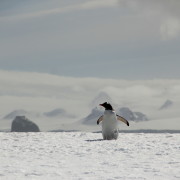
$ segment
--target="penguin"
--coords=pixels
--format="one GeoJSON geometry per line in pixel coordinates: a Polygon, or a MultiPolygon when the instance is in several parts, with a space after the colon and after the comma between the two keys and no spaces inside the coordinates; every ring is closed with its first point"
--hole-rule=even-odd
{"type": "Polygon", "coordinates": [[[101,106],[105,108],[104,114],[100,117],[99,118],[97,121],[97,124],[98,126],[101,121],[102,123],[102,135],[104,140],[108,140],[117,139],[119,134],[118,125],[118,121],[122,121],[123,122],[128,126],[129,126],[129,122],[124,118],[116,114],[113,108],[110,103],[106,102],[102,103],[104,104],[98,104],[101,106]]]}

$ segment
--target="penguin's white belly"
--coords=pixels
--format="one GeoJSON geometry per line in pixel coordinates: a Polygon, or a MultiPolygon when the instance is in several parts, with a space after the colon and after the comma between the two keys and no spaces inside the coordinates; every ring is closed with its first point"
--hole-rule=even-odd
{"type": "Polygon", "coordinates": [[[115,113],[107,113],[109,114],[104,114],[102,124],[102,131],[103,139],[107,140],[116,139],[118,138],[118,124],[115,113]]]}

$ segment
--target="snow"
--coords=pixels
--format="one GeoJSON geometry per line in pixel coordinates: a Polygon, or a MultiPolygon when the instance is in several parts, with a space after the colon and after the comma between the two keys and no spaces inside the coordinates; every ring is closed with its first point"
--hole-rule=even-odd
{"type": "Polygon", "coordinates": [[[59,132],[55,133],[51,132],[29,133],[7,133],[0,132],[0,157],[1,161],[0,168],[0,180],[19,180],[30,179],[37,180],[44,179],[48,180],[64,179],[81,180],[97,179],[108,180],[112,179],[133,180],[140,180],[145,179],[152,180],[176,180],[180,179],[180,134],[171,133],[120,133],[118,140],[104,141],[101,133],[81,132],[59,132]]]}

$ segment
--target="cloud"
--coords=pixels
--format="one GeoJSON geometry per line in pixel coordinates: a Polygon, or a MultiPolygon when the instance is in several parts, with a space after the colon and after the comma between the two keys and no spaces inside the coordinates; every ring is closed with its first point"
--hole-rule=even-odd
{"type": "MultiPolygon", "coordinates": [[[[80,101],[91,101],[98,93],[102,91],[108,94],[118,104],[123,98],[123,101],[132,102],[136,101],[136,103],[141,104],[149,104],[149,102],[142,101],[138,102],[138,99],[145,100],[147,97],[147,100],[154,99],[160,99],[167,98],[171,99],[173,96],[178,96],[179,92],[179,87],[180,81],[178,80],[141,80],[142,81],[134,80],[132,81],[112,79],[88,78],[76,78],[59,76],[47,74],[39,73],[22,72],[10,71],[4,71],[0,70],[0,96],[6,96],[29,97],[33,97],[31,98],[39,97],[63,99],[75,100],[80,101]]],[[[90,102],[85,102],[88,104],[90,102]]]]}
{"type": "Polygon", "coordinates": [[[119,0],[119,5],[130,9],[135,11],[133,12],[136,12],[150,14],[152,15],[153,14],[163,13],[167,15],[169,14],[170,15],[179,16],[180,14],[179,9],[180,5],[180,1],[174,0],[168,1],[170,0],[151,0],[153,1],[145,0],[119,0]]]}
{"type": "Polygon", "coordinates": [[[167,0],[151,0],[153,1],[145,0],[119,0],[119,5],[131,10],[132,12],[133,13],[146,18],[150,21],[153,20],[154,22],[159,21],[159,31],[163,40],[170,40],[175,38],[179,36],[180,34],[180,10],[179,12],[180,6],[180,1],[174,0],[171,1],[167,0]]]}
{"type": "Polygon", "coordinates": [[[179,36],[180,34],[180,21],[178,19],[174,18],[169,18],[165,20],[161,25],[160,30],[163,40],[166,40],[173,39],[179,36]]]}
{"type": "MultiPolygon", "coordinates": [[[[147,19],[147,21],[154,21],[154,24],[159,23],[159,32],[161,36],[162,40],[170,40],[175,38],[179,36],[180,32],[180,10],[179,12],[180,6],[180,1],[174,0],[171,1],[167,0],[157,0],[159,1],[151,0],[153,1],[145,0],[110,0],[112,1],[106,0],[87,0],[87,1],[79,3],[67,5],[62,7],[62,6],[50,9],[46,7],[44,10],[34,11],[35,12],[30,11],[30,13],[14,14],[10,16],[2,16],[0,17],[0,21],[10,21],[30,19],[35,18],[47,16],[55,14],[60,14],[73,12],[80,11],[97,9],[104,8],[109,8],[120,7],[119,11],[125,10],[125,11],[129,10],[129,12],[125,15],[131,15],[139,17],[143,17],[147,19]]],[[[21,7],[18,8],[21,9],[21,7]]]]}
{"type": "Polygon", "coordinates": [[[30,18],[35,18],[49,15],[58,14],[66,13],[83,10],[90,10],[100,8],[114,7],[117,6],[118,1],[116,0],[110,0],[112,1],[106,0],[90,0],[92,1],[88,1],[81,3],[67,6],[58,8],[48,9],[40,11],[28,13],[23,14],[19,14],[11,16],[8,16],[0,17],[0,21],[9,21],[18,20],[22,20],[30,18]]]}

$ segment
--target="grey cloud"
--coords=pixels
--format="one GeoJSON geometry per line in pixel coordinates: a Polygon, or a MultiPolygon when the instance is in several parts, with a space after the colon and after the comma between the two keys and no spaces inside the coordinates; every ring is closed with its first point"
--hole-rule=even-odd
{"type": "Polygon", "coordinates": [[[176,16],[180,16],[180,10],[179,12],[180,5],[180,1],[176,0],[170,0],[172,1],[166,0],[151,0],[153,1],[145,0],[119,0],[119,5],[128,8],[137,12],[141,12],[148,13],[152,12],[153,13],[163,13],[172,15],[176,16]]]}
{"type": "Polygon", "coordinates": [[[0,21],[6,21],[19,20],[23,20],[23,19],[39,17],[44,16],[56,14],[66,13],[74,11],[85,10],[89,10],[98,8],[111,7],[117,6],[117,0],[110,0],[112,1],[106,0],[93,0],[91,1],[87,1],[82,3],[70,5],[62,7],[55,8],[49,9],[49,8],[44,10],[33,12],[28,13],[20,14],[9,16],[0,17],[0,21]]]}
{"type": "Polygon", "coordinates": [[[159,31],[163,40],[167,40],[175,38],[180,35],[180,10],[179,12],[180,6],[180,1],[176,0],[168,1],[170,0],[151,0],[153,1],[145,0],[119,0],[119,5],[131,10],[133,12],[140,15],[140,16],[144,16],[148,19],[149,18],[154,18],[154,21],[160,20],[159,27],[159,31]]]}

